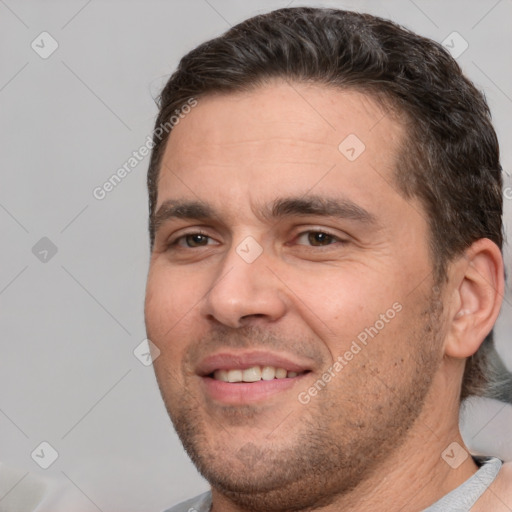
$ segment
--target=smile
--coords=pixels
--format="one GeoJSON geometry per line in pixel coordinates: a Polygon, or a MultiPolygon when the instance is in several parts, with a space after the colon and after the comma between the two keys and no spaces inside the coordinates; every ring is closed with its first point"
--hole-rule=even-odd
{"type": "Polygon", "coordinates": [[[219,352],[206,357],[200,362],[196,369],[196,373],[201,379],[201,386],[206,396],[210,399],[224,404],[239,405],[264,401],[275,395],[278,395],[293,388],[313,370],[312,361],[296,357],[292,354],[274,353],[258,350],[251,351],[219,352]]]}
{"type": "Polygon", "coordinates": [[[257,382],[261,380],[266,381],[277,379],[293,378],[306,372],[288,371],[284,368],[269,366],[254,366],[244,369],[223,369],[215,370],[212,375],[213,379],[224,382],[235,383],[244,382],[246,383],[257,382]]]}

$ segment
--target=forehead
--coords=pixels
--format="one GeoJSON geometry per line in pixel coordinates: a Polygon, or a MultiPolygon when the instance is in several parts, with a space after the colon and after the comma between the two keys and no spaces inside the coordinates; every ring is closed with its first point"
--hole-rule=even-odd
{"type": "Polygon", "coordinates": [[[173,128],[165,149],[160,175],[157,208],[166,198],[166,190],[190,196],[192,187],[197,193],[215,188],[238,188],[241,194],[272,193],[286,186],[290,193],[304,193],[322,178],[324,187],[339,185],[348,188],[375,185],[376,173],[389,179],[396,166],[399,144],[405,134],[402,124],[373,97],[351,89],[340,89],[317,84],[289,83],[276,80],[247,92],[206,95],[198,100],[198,105],[173,128]]]}

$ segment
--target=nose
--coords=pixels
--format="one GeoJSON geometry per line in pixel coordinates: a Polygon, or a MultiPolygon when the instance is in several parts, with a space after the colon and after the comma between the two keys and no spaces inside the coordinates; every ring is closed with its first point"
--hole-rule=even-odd
{"type": "Polygon", "coordinates": [[[226,256],[214,283],[202,303],[202,314],[210,320],[214,320],[226,326],[237,328],[244,326],[256,319],[274,323],[286,313],[286,297],[283,283],[279,278],[271,259],[263,252],[255,261],[248,263],[236,252],[236,248],[233,247],[226,256]]]}

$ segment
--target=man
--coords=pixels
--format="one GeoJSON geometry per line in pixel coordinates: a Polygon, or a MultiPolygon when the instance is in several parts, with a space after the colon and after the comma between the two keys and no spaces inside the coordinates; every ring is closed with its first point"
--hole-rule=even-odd
{"type": "Polygon", "coordinates": [[[329,9],[287,8],[251,18],[186,55],[162,92],[149,171],[151,257],[145,305],[147,336],[162,353],[153,363],[163,400],[186,451],[211,486],[211,492],[175,507],[172,511],[254,512],[285,511],[512,511],[512,468],[495,457],[470,457],[458,429],[459,403],[471,394],[511,400],[510,377],[493,348],[492,331],[503,297],[501,168],[497,140],[484,99],[440,45],[374,16],[329,9]],[[162,127],[176,116],[170,136],[162,127]]]}

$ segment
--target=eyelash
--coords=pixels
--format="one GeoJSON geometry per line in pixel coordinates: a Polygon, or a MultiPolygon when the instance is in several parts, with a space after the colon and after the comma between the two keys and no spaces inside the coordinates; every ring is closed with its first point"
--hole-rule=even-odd
{"type": "MultiPolygon", "coordinates": [[[[176,246],[177,247],[181,247],[179,241],[187,239],[185,238],[187,237],[196,235],[200,235],[210,239],[214,239],[207,234],[207,233],[201,230],[194,230],[196,231],[185,233],[183,234],[168,243],[168,249],[170,249],[176,246]]],[[[188,249],[193,249],[193,247],[182,247],[188,249]]]]}
{"type": "Polygon", "coordinates": [[[305,245],[308,247],[317,248],[321,247],[324,248],[334,244],[335,243],[346,243],[346,241],[328,231],[316,229],[311,229],[302,232],[298,234],[295,238],[295,240],[306,235],[311,234],[322,234],[327,236],[333,239],[333,242],[323,245],[318,246],[303,244],[298,245],[305,245]]]}
{"type": "MultiPolygon", "coordinates": [[[[305,244],[296,244],[306,246],[312,248],[324,248],[335,243],[347,244],[347,240],[342,239],[326,230],[314,229],[310,229],[298,233],[294,239],[295,240],[299,239],[299,238],[309,234],[323,234],[333,239],[333,242],[329,243],[325,245],[321,245],[317,246],[305,244]]],[[[170,242],[166,248],[171,249],[177,247],[185,249],[193,249],[198,247],[181,246],[179,241],[185,240],[188,236],[200,235],[212,240],[214,239],[205,232],[200,230],[195,231],[183,234],[178,237],[170,242]]],[[[205,247],[211,245],[207,244],[205,247]]]]}

